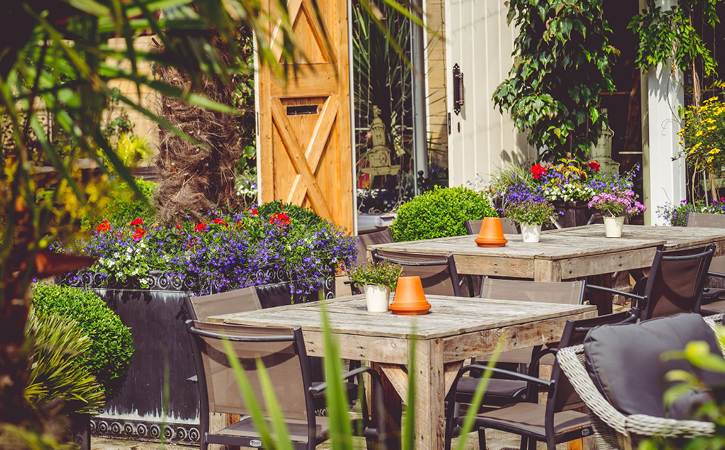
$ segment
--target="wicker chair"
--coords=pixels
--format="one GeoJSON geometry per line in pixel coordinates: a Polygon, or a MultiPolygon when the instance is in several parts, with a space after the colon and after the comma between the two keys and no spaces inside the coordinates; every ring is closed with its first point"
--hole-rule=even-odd
{"type": "MultiPolygon", "coordinates": [[[[231,445],[249,447],[261,447],[261,439],[249,416],[250,411],[238,388],[234,372],[229,363],[221,339],[227,339],[232,345],[238,359],[244,369],[267,422],[271,424],[256,368],[256,361],[262,361],[272,385],[275,389],[277,404],[282,412],[294,449],[313,449],[328,438],[328,420],[324,417],[316,417],[314,412],[315,404],[314,397],[322,394],[327,386],[326,382],[313,386],[310,374],[309,362],[301,329],[248,327],[236,325],[217,324],[188,320],[187,323],[196,365],[199,371],[199,381],[201,401],[201,450],[206,450],[209,444],[231,445]],[[239,414],[243,416],[241,421],[213,433],[209,430],[209,413],[239,414]]],[[[377,421],[374,425],[369,416],[365,402],[361,404],[363,419],[353,429],[361,432],[367,439],[383,441],[384,433],[382,390],[379,374],[370,368],[363,367],[344,374],[343,379],[357,378],[362,384],[362,375],[367,372],[376,385],[375,402],[377,421]]]]}
{"type": "MultiPolygon", "coordinates": [[[[478,430],[480,449],[486,449],[485,427],[522,435],[521,448],[536,449],[536,441],[545,441],[549,450],[554,450],[557,444],[590,435],[592,431],[586,414],[574,410],[583,404],[562,373],[556,361],[551,375],[551,381],[542,380],[533,376],[496,368],[490,370],[528,383],[527,394],[528,401],[507,405],[497,409],[488,409],[478,413],[475,419],[475,426],[478,430]],[[536,393],[541,389],[548,391],[548,398],[545,405],[538,404],[536,393]]],[[[633,317],[627,312],[614,314],[576,321],[567,320],[559,346],[563,347],[581,343],[589,330],[600,325],[626,322],[633,323],[633,317]]],[[[446,449],[450,449],[451,440],[459,429],[465,419],[458,416],[453,398],[464,373],[474,370],[486,370],[486,365],[472,364],[461,369],[454,382],[449,395],[446,422],[446,449]]],[[[537,364],[539,359],[559,351],[555,348],[550,348],[537,354],[533,364],[537,364]]]]}
{"type": "Polygon", "coordinates": [[[657,250],[648,278],[644,277],[637,282],[632,293],[589,284],[587,288],[621,295],[636,300],[637,305],[632,307],[632,312],[642,320],[673,315],[685,312],[700,312],[700,299],[706,279],[711,260],[714,254],[715,246],[711,244],[702,249],[693,249],[665,252],[657,250]]]}
{"type": "MultiPolygon", "coordinates": [[[[461,283],[457,272],[453,255],[435,255],[395,252],[373,249],[371,253],[374,262],[378,262],[386,260],[403,266],[403,276],[420,276],[425,293],[429,295],[436,295],[461,296],[461,283]]],[[[468,285],[469,296],[474,297],[474,292],[472,286],[468,285]]]]}
{"type": "MultiPolygon", "coordinates": [[[[483,282],[481,297],[493,299],[541,302],[551,302],[576,305],[582,304],[584,291],[585,281],[561,282],[541,282],[518,280],[495,279],[486,277],[483,282]]],[[[502,378],[492,378],[489,383],[483,402],[485,406],[500,406],[525,400],[527,382],[521,380],[514,380],[502,378]]],[[[527,372],[533,357],[541,350],[541,346],[529,348],[524,348],[503,352],[498,359],[498,366],[514,370],[520,367],[522,373],[527,372]]],[[[461,379],[456,394],[456,401],[460,403],[471,403],[478,381],[474,376],[461,379]]],[[[554,362],[553,355],[546,355],[539,363],[551,366],[554,362]]],[[[476,358],[477,362],[485,364],[486,358],[476,358]]],[[[538,370],[533,368],[531,373],[538,376],[538,370]]]]}
{"type": "MultiPolygon", "coordinates": [[[[628,449],[637,448],[640,441],[651,436],[676,437],[691,437],[712,435],[716,429],[713,423],[664,417],[664,414],[630,413],[622,409],[628,409],[633,405],[616,406],[609,390],[597,386],[590,375],[589,370],[600,380],[607,368],[592,360],[592,353],[585,350],[590,341],[606,339],[624,330],[616,330],[608,332],[592,331],[585,344],[560,349],[557,355],[557,361],[576,392],[586,405],[595,434],[598,449],[628,449]]],[[[702,318],[695,314],[681,314],[677,316],[647,321],[634,326],[660,327],[660,331],[653,340],[642,342],[637,336],[647,336],[651,330],[638,333],[635,327],[620,338],[622,354],[628,353],[631,358],[642,358],[644,366],[660,366],[659,356],[664,350],[680,350],[691,340],[707,340],[713,353],[718,350],[715,335],[710,328],[722,322],[723,314],[702,318]],[[668,335],[679,340],[678,345],[671,345],[672,341],[667,340],[668,335]],[[673,320],[678,326],[672,326],[673,320]]],[[[619,383],[637,383],[635,390],[642,386],[646,389],[661,387],[661,375],[667,370],[662,370],[658,377],[650,377],[640,371],[629,369],[624,361],[620,361],[617,374],[624,377],[619,383]]],[[[648,402],[639,391],[634,397],[640,406],[648,402]]],[[[663,392],[655,392],[661,404],[663,392]]]]}

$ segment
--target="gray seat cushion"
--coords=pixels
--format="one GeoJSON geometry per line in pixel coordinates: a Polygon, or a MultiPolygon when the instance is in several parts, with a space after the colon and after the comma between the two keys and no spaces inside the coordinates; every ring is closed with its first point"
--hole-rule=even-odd
{"type": "MultiPolygon", "coordinates": [[[[680,314],[673,316],[645,321],[638,324],[610,325],[598,327],[589,332],[584,343],[587,370],[596,387],[614,407],[625,415],[640,414],[677,419],[693,418],[692,412],[711,396],[708,392],[693,392],[682,397],[666,411],[662,396],[668,387],[664,379],[665,373],[678,368],[693,373],[692,367],[684,361],[678,360],[665,361],[660,357],[665,351],[682,350],[690,341],[706,341],[712,353],[720,354],[714,333],[699,314],[680,314]]],[[[725,383],[725,375],[705,371],[700,374],[702,380],[710,386],[725,383]]]]}
{"type": "MultiPolygon", "coordinates": [[[[502,427],[525,430],[529,433],[538,436],[540,440],[545,440],[545,413],[546,405],[524,402],[477,414],[476,421],[477,426],[496,428],[502,427]]],[[[573,411],[565,411],[554,414],[554,431],[556,435],[568,432],[574,429],[581,428],[583,437],[589,435],[591,430],[585,431],[589,424],[589,417],[584,413],[573,411]]],[[[458,422],[463,423],[464,418],[460,418],[458,422]]]]}

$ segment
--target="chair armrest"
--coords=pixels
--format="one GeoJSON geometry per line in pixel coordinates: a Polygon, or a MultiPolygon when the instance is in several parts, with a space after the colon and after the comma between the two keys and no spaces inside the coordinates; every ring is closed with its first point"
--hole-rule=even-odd
{"type": "Polygon", "coordinates": [[[464,374],[473,370],[491,371],[492,372],[498,374],[506,375],[519,380],[534,384],[547,389],[551,389],[554,384],[552,381],[543,380],[532,376],[494,367],[490,367],[480,364],[471,364],[464,367],[459,371],[459,374],[452,387],[450,392],[454,392],[459,379],[464,374]]]}
{"type": "Polygon", "coordinates": [[[549,354],[556,355],[559,349],[555,347],[551,347],[542,350],[537,353],[533,356],[530,364],[528,370],[528,375],[532,377],[538,377],[539,361],[545,356],[549,354]]]}
{"type": "Polygon", "coordinates": [[[596,285],[588,284],[586,286],[587,289],[592,289],[611,293],[621,295],[627,297],[634,298],[645,301],[646,297],[635,294],[631,292],[627,292],[614,289],[596,285]]]}
{"type": "MultiPolygon", "coordinates": [[[[374,383],[379,385],[379,387],[382,387],[382,384],[380,376],[377,371],[367,366],[363,366],[342,374],[342,380],[349,380],[350,378],[357,377],[365,373],[370,374],[372,378],[374,383]]],[[[324,382],[316,386],[310,387],[309,391],[314,394],[317,394],[327,389],[328,383],[324,382]]]]}

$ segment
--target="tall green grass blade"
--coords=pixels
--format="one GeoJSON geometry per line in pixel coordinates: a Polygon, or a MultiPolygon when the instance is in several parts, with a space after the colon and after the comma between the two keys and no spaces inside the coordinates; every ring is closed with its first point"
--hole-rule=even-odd
{"type": "Polygon", "coordinates": [[[460,432],[457,445],[457,450],[464,450],[468,435],[472,430],[476,414],[479,410],[486,390],[493,372],[489,369],[496,365],[500,354],[503,342],[503,336],[498,342],[493,354],[491,356],[487,365],[487,369],[478,383],[473,398],[465,416],[463,425],[460,432]]]}
{"type": "Polygon", "coordinates": [[[240,392],[250,413],[251,419],[256,430],[260,435],[264,448],[271,449],[276,448],[268,427],[261,408],[256,398],[245,371],[242,367],[231,344],[228,340],[224,339],[222,342],[229,362],[234,372],[240,392]]]}
{"type": "Polygon", "coordinates": [[[339,450],[352,449],[352,425],[349,417],[346,391],[343,384],[339,353],[337,342],[333,339],[327,314],[325,301],[321,299],[324,352],[324,367],[327,384],[326,397],[330,430],[329,432],[332,448],[339,450]]]}
{"type": "Polygon", "coordinates": [[[288,430],[276,397],[274,393],[274,389],[264,366],[261,360],[257,358],[256,365],[260,384],[268,413],[271,419],[278,450],[294,450],[290,439],[288,430]]]}
{"type": "Polygon", "coordinates": [[[403,427],[402,440],[402,450],[413,450],[415,447],[415,421],[416,399],[417,395],[416,388],[416,361],[417,337],[415,324],[413,324],[411,331],[411,338],[409,341],[409,348],[413,351],[409,351],[408,380],[407,407],[405,415],[405,423],[403,427]]]}

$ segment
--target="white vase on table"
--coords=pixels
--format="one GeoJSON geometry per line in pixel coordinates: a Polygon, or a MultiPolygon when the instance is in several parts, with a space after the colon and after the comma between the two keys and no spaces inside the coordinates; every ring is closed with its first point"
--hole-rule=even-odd
{"type": "Polygon", "coordinates": [[[389,310],[390,290],[388,287],[377,285],[365,284],[365,293],[368,312],[386,312],[389,310]]]}
{"type": "Polygon", "coordinates": [[[520,223],[523,242],[530,243],[536,243],[540,241],[540,236],[542,224],[530,224],[520,223]]]}
{"type": "Polygon", "coordinates": [[[615,217],[611,216],[605,216],[603,217],[605,229],[605,236],[611,238],[618,238],[622,236],[622,233],[624,221],[624,217],[622,216],[615,217]]]}

